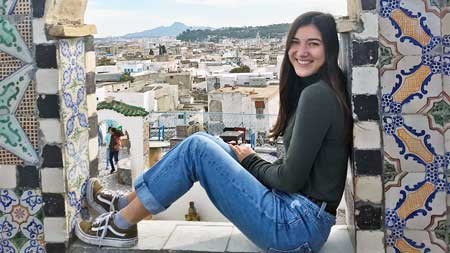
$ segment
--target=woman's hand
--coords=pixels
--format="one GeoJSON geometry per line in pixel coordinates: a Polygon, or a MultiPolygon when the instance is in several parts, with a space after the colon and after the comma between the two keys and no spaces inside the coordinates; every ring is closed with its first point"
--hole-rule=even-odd
{"type": "Polygon", "coordinates": [[[255,153],[255,151],[251,148],[247,146],[245,146],[233,145],[229,144],[230,147],[236,155],[238,159],[239,162],[241,162],[249,155],[255,153]]]}

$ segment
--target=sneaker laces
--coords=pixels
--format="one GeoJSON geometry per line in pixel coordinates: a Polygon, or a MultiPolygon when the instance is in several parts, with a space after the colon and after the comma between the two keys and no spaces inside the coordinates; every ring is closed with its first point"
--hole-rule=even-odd
{"type": "Polygon", "coordinates": [[[109,220],[114,213],[112,212],[108,212],[110,213],[106,213],[102,214],[95,219],[92,224],[92,228],[93,227],[95,226],[96,236],[99,240],[98,244],[100,248],[102,246],[102,242],[107,233],[109,220]],[[99,235],[100,229],[101,231],[101,235],[99,235]]]}
{"type": "Polygon", "coordinates": [[[110,202],[108,199],[103,198],[101,194],[98,194],[97,197],[99,200],[109,205],[109,212],[115,211],[119,211],[117,210],[115,210],[114,203],[117,199],[121,197],[121,194],[117,192],[115,192],[112,194],[112,198],[110,202]]]}

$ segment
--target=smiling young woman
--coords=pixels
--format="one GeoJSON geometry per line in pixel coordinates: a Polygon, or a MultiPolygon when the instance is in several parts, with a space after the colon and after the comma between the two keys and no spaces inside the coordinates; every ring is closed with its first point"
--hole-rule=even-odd
{"type": "Polygon", "coordinates": [[[135,191],[125,196],[105,192],[98,179],[90,179],[87,184],[86,195],[88,204],[101,215],[93,222],[80,222],[75,230],[78,237],[88,243],[108,246],[125,247],[134,245],[137,240],[137,222],[151,214],[155,214],[164,210],[190,189],[194,182],[199,181],[215,206],[253,242],[266,252],[317,252],[325,242],[335,221],[336,209],[342,196],[345,183],[351,126],[349,104],[346,98],[345,80],[337,62],[339,47],[335,21],[332,15],[316,12],[309,12],[298,17],[291,26],[287,39],[286,49],[280,79],[280,109],[276,124],[270,133],[273,138],[283,137],[286,153],[285,157],[271,163],[261,159],[250,147],[228,145],[220,139],[204,133],[197,133],[188,137],[165,155],[160,161],[135,180],[135,191]]]}

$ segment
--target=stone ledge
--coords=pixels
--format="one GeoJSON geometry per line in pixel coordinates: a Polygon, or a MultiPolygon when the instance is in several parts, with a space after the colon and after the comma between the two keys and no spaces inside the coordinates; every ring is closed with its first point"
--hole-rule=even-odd
{"type": "MultiPolygon", "coordinates": [[[[234,226],[230,223],[224,222],[197,222],[175,221],[167,221],[156,220],[152,221],[143,221],[138,224],[139,238],[138,244],[132,248],[111,248],[105,247],[101,248],[85,244],[77,239],[70,247],[70,253],[76,253],[113,252],[117,253],[126,252],[140,253],[147,252],[159,252],[184,253],[193,252],[197,253],[208,252],[237,252],[256,253],[261,251],[252,243],[234,226]]],[[[331,234],[327,242],[319,253],[354,252],[354,248],[352,245],[349,234],[345,225],[339,225],[332,228],[331,234]]]]}
{"type": "Polygon", "coordinates": [[[362,31],[363,27],[360,21],[355,19],[350,19],[347,17],[341,17],[336,20],[337,27],[337,31],[340,33],[360,32],[362,31]]]}
{"type": "Polygon", "coordinates": [[[47,32],[50,36],[57,37],[82,37],[92,35],[97,33],[96,26],[94,25],[89,24],[85,24],[83,25],[48,25],[46,26],[47,30],[47,32]]]}

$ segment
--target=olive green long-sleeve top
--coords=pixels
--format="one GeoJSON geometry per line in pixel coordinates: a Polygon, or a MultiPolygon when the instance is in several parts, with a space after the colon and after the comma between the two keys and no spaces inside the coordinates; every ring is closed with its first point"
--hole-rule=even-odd
{"type": "Polygon", "coordinates": [[[345,131],[344,114],[332,89],[325,81],[319,80],[302,88],[295,113],[291,116],[284,131],[283,139],[286,152],[285,157],[272,163],[268,162],[254,154],[248,156],[240,163],[262,183],[269,188],[291,193],[297,193],[326,202],[333,207],[337,207],[342,196],[345,184],[349,147],[345,139],[345,131]]]}

